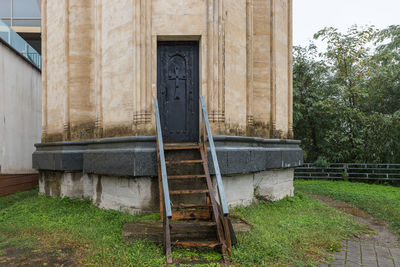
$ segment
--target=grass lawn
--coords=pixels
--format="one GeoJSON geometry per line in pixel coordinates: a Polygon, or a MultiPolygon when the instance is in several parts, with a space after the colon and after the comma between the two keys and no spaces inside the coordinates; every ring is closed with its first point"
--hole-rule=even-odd
{"type": "MultiPolygon", "coordinates": [[[[37,250],[44,250],[54,253],[68,253],[68,259],[75,264],[79,265],[124,266],[160,266],[164,264],[165,260],[161,247],[143,241],[128,245],[121,242],[121,233],[124,223],[132,221],[158,217],[158,215],[144,216],[134,216],[116,211],[109,211],[98,209],[88,201],[84,201],[37,196],[37,191],[31,191],[0,198],[0,256],[5,254],[5,249],[10,246],[31,248],[37,250]]],[[[317,261],[327,255],[327,251],[336,251],[341,245],[341,240],[367,230],[362,226],[350,220],[346,216],[327,206],[298,192],[295,197],[272,203],[261,202],[255,206],[237,208],[232,211],[232,215],[243,217],[253,224],[253,228],[249,233],[238,235],[239,244],[234,247],[231,261],[241,266],[317,266],[317,261]]],[[[216,261],[221,260],[221,256],[213,251],[199,251],[184,249],[174,249],[174,258],[193,259],[216,261]]],[[[214,266],[219,265],[212,263],[207,266],[214,266]]]]}
{"type": "Polygon", "coordinates": [[[311,181],[301,180],[297,180],[295,183],[295,188],[302,192],[319,195],[324,195],[334,199],[349,203],[356,207],[364,210],[375,217],[382,219],[390,224],[390,230],[400,238],[400,187],[398,187],[387,185],[380,185],[361,183],[338,181],[325,181],[315,180],[311,181]]]}

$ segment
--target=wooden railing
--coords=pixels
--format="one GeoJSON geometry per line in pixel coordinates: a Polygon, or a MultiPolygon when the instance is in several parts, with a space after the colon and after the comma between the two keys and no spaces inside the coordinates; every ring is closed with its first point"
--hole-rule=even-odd
{"type": "Polygon", "coordinates": [[[215,215],[218,219],[217,220],[217,228],[219,222],[222,223],[224,233],[222,242],[225,242],[225,246],[222,247],[228,250],[227,251],[223,251],[223,255],[227,253],[227,254],[231,254],[232,250],[232,245],[230,232],[229,221],[229,211],[225,195],[225,193],[221,175],[212,133],[210,125],[208,118],[207,110],[202,96],[200,96],[200,102],[202,113],[202,117],[204,126],[203,131],[202,137],[202,141],[204,148],[204,154],[207,159],[207,139],[209,144],[216,179],[217,189],[219,200],[219,209],[215,215]]]}
{"type": "MultiPolygon", "coordinates": [[[[207,111],[205,106],[203,97],[201,96],[200,95],[200,100],[201,104],[203,119],[205,127],[205,132],[204,137],[208,137],[208,140],[210,148],[213,164],[215,170],[215,174],[217,183],[217,189],[224,216],[229,214],[228,206],[226,201],[224,189],[218,161],[217,158],[215,146],[212,135],[211,128],[209,123],[207,111]]],[[[206,138],[204,139],[207,140],[206,138]]]]}
{"type": "Polygon", "coordinates": [[[166,165],[164,151],[164,147],[162,133],[161,123],[157,98],[154,101],[156,117],[157,139],[157,147],[158,167],[158,176],[161,180],[158,184],[163,186],[159,188],[160,194],[160,199],[163,199],[162,203],[164,203],[160,205],[160,215],[162,216],[164,228],[164,245],[165,253],[167,257],[167,262],[172,263],[171,241],[170,234],[170,225],[169,221],[172,216],[172,212],[170,198],[166,165]]]}
{"type": "Polygon", "coordinates": [[[364,163],[339,163],[329,164],[326,166],[319,166],[315,164],[311,163],[305,163],[304,165],[295,169],[295,179],[327,179],[358,180],[366,180],[389,181],[400,181],[400,164],[386,164],[364,163]]]}

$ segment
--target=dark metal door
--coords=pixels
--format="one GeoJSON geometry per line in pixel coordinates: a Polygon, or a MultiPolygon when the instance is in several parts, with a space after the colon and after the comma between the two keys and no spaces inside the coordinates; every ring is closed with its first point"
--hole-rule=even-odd
{"type": "Polygon", "coordinates": [[[198,141],[199,137],[199,49],[198,42],[192,41],[178,41],[176,42],[158,42],[157,69],[157,94],[159,105],[163,139],[167,142],[193,142],[198,141]]]}

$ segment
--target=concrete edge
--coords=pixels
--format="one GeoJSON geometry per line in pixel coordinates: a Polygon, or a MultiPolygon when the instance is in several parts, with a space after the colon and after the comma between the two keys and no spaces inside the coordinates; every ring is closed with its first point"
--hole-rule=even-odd
{"type": "Polygon", "coordinates": [[[38,67],[28,59],[24,56],[8,43],[4,40],[1,37],[0,39],[0,43],[4,45],[14,52],[15,54],[21,58],[39,72],[41,73],[42,72],[40,68],[38,67]]]}
{"type": "MultiPolygon", "coordinates": [[[[156,147],[154,135],[134,137],[108,138],[95,140],[71,142],[59,142],[40,144],[36,144],[36,151],[32,154],[33,167],[38,170],[63,171],[81,171],[85,173],[105,175],[141,177],[148,176],[157,176],[156,147]]],[[[300,142],[296,140],[280,140],[274,139],[270,140],[259,138],[245,137],[215,136],[217,155],[222,175],[228,175],[256,172],[273,169],[293,168],[303,164],[303,152],[299,146],[300,142]]],[[[214,168],[209,154],[210,173],[214,174],[214,168]]]]}
{"type": "MultiPolygon", "coordinates": [[[[35,144],[35,147],[65,146],[78,145],[100,144],[117,143],[122,143],[130,141],[139,142],[143,142],[156,141],[156,136],[128,136],[126,137],[117,137],[107,138],[93,139],[82,141],[62,141],[58,142],[38,143],[35,144]]],[[[266,139],[258,137],[233,136],[218,135],[213,136],[215,142],[220,141],[226,141],[247,142],[256,143],[279,144],[294,144],[301,145],[301,140],[281,139],[266,139]]]]}

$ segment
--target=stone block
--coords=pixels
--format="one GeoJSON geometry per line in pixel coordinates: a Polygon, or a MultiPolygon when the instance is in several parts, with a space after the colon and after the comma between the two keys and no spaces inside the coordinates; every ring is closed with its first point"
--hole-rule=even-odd
{"type": "MultiPolygon", "coordinates": [[[[228,205],[232,207],[239,206],[246,206],[252,204],[254,200],[254,191],[253,178],[253,174],[241,174],[243,175],[227,176],[222,177],[226,198],[228,205]]],[[[216,183],[214,180],[214,186],[216,183]]]]}
{"type": "MultiPolygon", "coordinates": [[[[94,174],[85,174],[81,172],[63,172],[41,171],[39,179],[39,189],[40,193],[55,197],[67,197],[81,199],[89,199],[100,208],[124,211],[134,214],[141,212],[151,212],[158,211],[159,206],[158,180],[154,177],[105,176],[94,174]]],[[[255,194],[271,201],[279,200],[287,196],[293,196],[293,169],[282,169],[278,170],[241,174],[237,175],[223,176],[223,183],[227,202],[230,207],[250,205],[256,201],[255,194]]],[[[214,189],[216,193],[216,182],[214,176],[213,181],[215,187],[214,189]]]]}
{"type": "Polygon", "coordinates": [[[282,170],[277,170],[261,172],[254,174],[254,186],[255,194],[267,200],[272,201],[276,201],[282,199],[287,196],[293,196],[294,194],[293,180],[294,176],[294,169],[280,169],[282,170]]]}

